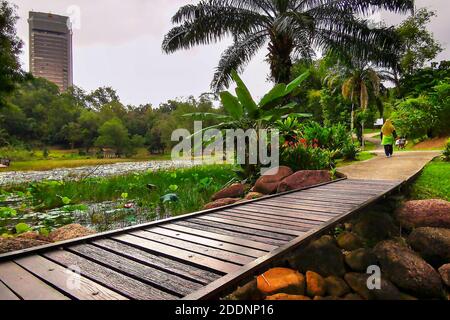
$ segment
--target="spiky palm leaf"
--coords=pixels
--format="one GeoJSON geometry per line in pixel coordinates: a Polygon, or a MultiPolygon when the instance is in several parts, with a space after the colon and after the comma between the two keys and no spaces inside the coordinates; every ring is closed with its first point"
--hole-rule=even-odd
{"type": "Polygon", "coordinates": [[[397,59],[395,52],[396,36],[391,28],[369,28],[367,21],[358,17],[370,14],[377,10],[385,10],[397,12],[405,12],[413,9],[414,0],[203,0],[195,5],[188,5],[181,7],[171,20],[176,26],[168,32],[163,42],[163,50],[168,53],[198,45],[214,43],[228,37],[234,38],[234,44],[223,53],[212,83],[212,89],[217,91],[229,84],[231,69],[241,71],[257,52],[267,43],[269,51],[268,58],[270,62],[272,77],[278,83],[289,82],[291,64],[293,58],[312,58],[315,51],[332,51],[344,59],[355,57],[371,61],[380,66],[394,67],[397,59]]]}

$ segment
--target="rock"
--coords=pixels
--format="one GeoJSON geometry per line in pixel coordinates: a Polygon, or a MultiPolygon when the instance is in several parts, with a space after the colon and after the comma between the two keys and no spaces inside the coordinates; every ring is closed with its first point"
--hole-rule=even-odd
{"type": "Polygon", "coordinates": [[[287,177],[279,184],[277,192],[279,193],[304,188],[323,183],[331,181],[331,176],[329,171],[323,170],[302,170],[304,171],[299,171],[287,177]]]}
{"type": "Polygon", "coordinates": [[[238,198],[223,198],[225,199],[220,199],[210,203],[206,204],[203,209],[206,210],[222,207],[228,205],[234,204],[242,199],[238,198]]]}
{"type": "Polygon", "coordinates": [[[367,241],[369,245],[374,245],[379,242],[390,238],[399,232],[399,228],[397,228],[392,217],[388,214],[381,211],[370,211],[365,213],[361,214],[353,226],[352,231],[367,241]]]}
{"type": "Polygon", "coordinates": [[[391,282],[400,288],[418,297],[429,298],[437,298],[441,297],[443,286],[439,274],[426,262],[417,254],[408,248],[400,245],[393,241],[382,241],[375,247],[374,252],[377,257],[383,271],[391,282]]]}
{"type": "Polygon", "coordinates": [[[257,277],[257,286],[260,292],[266,295],[273,295],[279,293],[291,294],[298,295],[304,295],[305,291],[305,277],[300,273],[298,271],[286,268],[272,268],[263,274],[257,277]]]}
{"type": "Polygon", "coordinates": [[[215,201],[220,199],[229,198],[240,198],[244,196],[244,185],[238,183],[230,186],[216,193],[212,196],[212,201],[215,201]]]}
{"type": "Polygon", "coordinates": [[[254,192],[258,192],[267,195],[276,193],[279,185],[282,180],[287,177],[293,174],[293,171],[289,167],[281,166],[269,170],[261,177],[257,181],[253,189],[254,192]]]}
{"type": "Polygon", "coordinates": [[[407,240],[409,245],[417,252],[428,262],[433,265],[438,266],[450,262],[450,229],[423,227],[413,230],[407,240]]]}
{"type": "Polygon", "coordinates": [[[359,295],[354,293],[350,293],[346,295],[343,299],[344,300],[356,301],[363,300],[363,298],[359,295]]]}
{"type": "Polygon", "coordinates": [[[350,250],[355,250],[364,246],[363,241],[356,234],[349,232],[345,231],[340,234],[337,238],[337,242],[338,246],[345,250],[352,251],[350,250]]]}
{"type": "Polygon", "coordinates": [[[332,301],[339,300],[339,297],[333,296],[328,296],[322,297],[324,296],[316,296],[312,299],[315,301],[332,301]]]}
{"type": "Polygon", "coordinates": [[[258,199],[264,196],[264,194],[256,192],[251,192],[249,193],[245,196],[246,201],[247,200],[251,200],[258,199]]]}
{"type": "Polygon", "coordinates": [[[64,226],[55,230],[50,233],[48,237],[50,241],[55,242],[64,241],[87,236],[94,234],[95,232],[79,224],[71,224],[64,226]]]}
{"type": "Polygon", "coordinates": [[[326,286],[325,279],[317,273],[310,271],[309,270],[306,274],[306,279],[307,295],[311,297],[320,296],[324,296],[326,292],[326,286]]]}
{"type": "Polygon", "coordinates": [[[330,276],[326,278],[325,279],[326,287],[326,291],[328,295],[336,297],[341,297],[349,293],[350,293],[350,289],[346,282],[341,278],[339,277],[334,276],[330,276]]]}
{"type": "Polygon", "coordinates": [[[383,277],[381,279],[381,283],[380,289],[369,289],[367,282],[369,277],[369,274],[357,273],[349,273],[345,275],[345,279],[351,288],[366,300],[401,300],[401,292],[388,280],[383,277]]]}
{"type": "Polygon", "coordinates": [[[289,264],[293,267],[303,272],[309,271],[313,271],[326,277],[331,275],[342,276],[345,274],[344,256],[341,251],[337,246],[333,237],[329,236],[324,236],[310,243],[306,248],[300,249],[293,254],[288,260],[289,264]]]}
{"type": "Polygon", "coordinates": [[[33,247],[44,245],[48,244],[49,242],[34,239],[18,238],[20,237],[12,238],[4,238],[0,237],[0,254],[26,249],[33,247]]]}
{"type": "Polygon", "coordinates": [[[400,300],[406,300],[413,301],[418,300],[418,299],[410,295],[406,294],[402,292],[400,295],[400,300]]]}
{"type": "Polygon", "coordinates": [[[268,296],[265,300],[305,300],[310,300],[312,299],[308,297],[303,295],[291,295],[283,293],[279,293],[271,296],[268,296]]]}
{"type": "Polygon", "coordinates": [[[450,287],[450,264],[446,264],[442,266],[438,270],[444,283],[449,287],[450,287]]]}
{"type": "Polygon", "coordinates": [[[369,266],[377,264],[377,259],[372,250],[370,249],[361,248],[356,250],[349,252],[345,254],[345,262],[352,270],[360,272],[366,272],[369,266]]]}
{"type": "Polygon", "coordinates": [[[240,287],[227,297],[225,298],[228,300],[261,300],[263,297],[262,293],[258,290],[257,285],[257,280],[255,279],[248,283],[241,287],[240,287]]]}
{"type": "Polygon", "coordinates": [[[430,200],[425,200],[409,201],[403,204],[396,212],[397,218],[403,227],[410,229],[422,227],[450,228],[450,202],[443,200],[434,199],[430,200]]]}

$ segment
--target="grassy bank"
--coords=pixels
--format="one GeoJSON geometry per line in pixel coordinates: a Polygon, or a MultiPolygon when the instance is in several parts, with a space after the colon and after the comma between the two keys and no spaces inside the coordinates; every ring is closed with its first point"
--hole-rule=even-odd
{"type": "Polygon", "coordinates": [[[421,175],[411,187],[411,192],[410,196],[414,199],[423,199],[438,198],[450,201],[450,162],[445,162],[441,160],[435,160],[426,166],[421,175]]]}

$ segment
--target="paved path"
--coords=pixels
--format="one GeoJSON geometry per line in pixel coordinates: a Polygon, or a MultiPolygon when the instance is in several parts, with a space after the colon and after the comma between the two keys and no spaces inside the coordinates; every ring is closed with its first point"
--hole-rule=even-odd
{"type": "Polygon", "coordinates": [[[339,168],[339,171],[345,174],[350,179],[384,180],[406,180],[422,169],[426,164],[442,152],[436,151],[394,152],[394,156],[391,158],[385,158],[383,150],[378,150],[373,152],[377,154],[377,157],[370,160],[353,164],[345,167],[339,168]]]}

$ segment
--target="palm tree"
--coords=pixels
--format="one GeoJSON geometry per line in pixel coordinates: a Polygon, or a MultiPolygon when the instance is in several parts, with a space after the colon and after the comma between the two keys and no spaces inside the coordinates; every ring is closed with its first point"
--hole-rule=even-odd
{"type": "MultiPolygon", "coordinates": [[[[351,130],[353,133],[354,125],[355,105],[359,105],[359,107],[362,111],[366,111],[370,102],[376,103],[379,108],[380,113],[383,113],[379,98],[381,89],[383,88],[382,81],[386,79],[384,71],[378,71],[368,64],[363,62],[354,62],[349,66],[338,66],[324,79],[330,87],[334,87],[337,81],[341,81],[341,89],[343,97],[352,103],[351,120],[351,130]]],[[[361,141],[363,149],[364,147],[364,139],[363,134],[359,138],[361,141]]],[[[364,121],[362,121],[362,132],[364,132],[364,121]]]]}
{"type": "Polygon", "coordinates": [[[268,60],[270,64],[272,80],[278,83],[289,83],[292,59],[303,58],[312,58],[317,50],[373,61],[382,66],[395,66],[397,59],[394,48],[397,43],[396,35],[391,28],[379,27],[369,27],[368,21],[360,17],[382,9],[397,12],[405,12],[413,9],[414,0],[204,0],[195,5],[191,4],[181,7],[171,20],[175,26],[165,36],[162,47],[164,52],[169,53],[199,45],[217,42],[230,35],[234,39],[233,43],[222,55],[211,85],[213,90],[218,91],[230,83],[232,69],[241,72],[257,51],[268,43],[268,60]]]}

